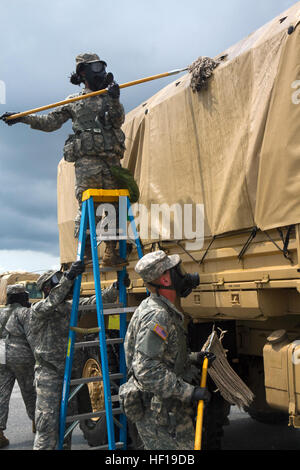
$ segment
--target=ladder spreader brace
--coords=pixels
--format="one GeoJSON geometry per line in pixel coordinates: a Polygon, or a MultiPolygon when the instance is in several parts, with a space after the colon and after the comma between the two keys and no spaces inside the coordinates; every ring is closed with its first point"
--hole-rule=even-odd
{"type": "Polygon", "coordinates": [[[99,335],[99,340],[75,343],[76,332],[83,332],[77,327],[78,321],[78,311],[95,309],[95,306],[79,306],[81,282],[81,274],[74,281],[73,297],[63,385],[60,414],[58,449],[62,451],[64,440],[73,430],[80,421],[105,414],[106,418],[108,445],[93,447],[93,450],[101,449],[126,449],[127,437],[127,426],[126,417],[120,408],[112,408],[112,403],[118,402],[118,395],[111,396],[111,380],[113,385],[115,380],[119,380],[122,385],[126,380],[126,366],[124,348],[124,341],[127,327],[126,314],[134,311],[137,307],[127,307],[127,294],[124,282],[126,274],[126,267],[117,268],[99,268],[99,264],[95,218],[94,202],[119,202],[119,214],[123,215],[119,220],[119,230],[122,235],[119,239],[119,246],[120,256],[126,260],[127,254],[126,242],[127,238],[127,222],[129,222],[134,235],[134,239],[139,258],[143,256],[140,240],[138,236],[130,203],[128,190],[115,190],[89,189],[83,193],[81,217],[77,253],[77,260],[83,260],[84,256],[88,220],[90,236],[96,299],[96,307],[98,328],[94,329],[99,335]],[[88,413],[71,416],[67,416],[68,403],[85,383],[103,381],[105,410],[92,413],[88,413]],[[71,380],[72,367],[74,348],[95,346],[95,344],[100,346],[102,376],[71,380]],[[119,290],[119,304],[103,304],[102,297],[100,275],[100,271],[117,271],[119,290]],[[120,322],[120,338],[106,339],[104,315],[119,314],[120,322]],[[119,373],[109,374],[107,351],[107,344],[119,344],[119,373]],[[115,423],[120,429],[119,442],[115,438],[115,423]],[[70,395],[70,385],[77,386],[70,395]],[[73,423],[66,430],[66,425],[69,421],[73,423]],[[114,417],[119,415],[119,421],[114,417]]]}

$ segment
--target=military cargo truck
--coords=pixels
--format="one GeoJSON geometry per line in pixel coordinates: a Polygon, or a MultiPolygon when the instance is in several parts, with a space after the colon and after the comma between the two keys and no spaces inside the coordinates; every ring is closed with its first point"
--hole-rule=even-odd
{"type": "MultiPolygon", "coordinates": [[[[199,351],[214,326],[227,331],[223,343],[232,366],[255,394],[255,400],[248,412],[253,418],[266,422],[285,421],[295,427],[300,427],[300,367],[299,363],[300,317],[300,163],[299,155],[300,87],[299,57],[300,43],[300,1],[294,6],[237,44],[220,54],[220,63],[203,89],[194,93],[190,87],[191,77],[188,73],[170,84],[127,114],[123,129],[126,135],[126,150],[123,165],[131,170],[140,188],[140,198],[135,207],[144,253],[158,249],[180,254],[187,272],[199,272],[201,284],[182,303],[187,318],[191,319],[188,329],[191,348],[199,351]],[[187,221],[193,224],[180,234],[185,208],[189,208],[187,221]],[[197,227],[197,207],[204,216],[204,224],[197,227]]],[[[72,236],[77,207],[75,198],[63,196],[74,194],[74,166],[62,160],[58,168],[58,215],[61,265],[68,265],[76,258],[76,242],[72,236]]],[[[134,271],[138,253],[134,247],[129,256],[129,272],[131,284],[128,290],[129,305],[138,305],[147,294],[142,281],[134,271]]],[[[228,409],[221,397],[216,397],[211,404],[213,441],[217,447],[228,409]]],[[[82,293],[93,294],[92,270],[87,270],[83,278],[82,293]]],[[[116,278],[109,273],[104,276],[103,284],[108,284],[116,278]]]]}
{"type": "Polygon", "coordinates": [[[4,306],[6,303],[6,289],[8,285],[17,284],[23,284],[29,293],[29,299],[30,303],[35,303],[43,298],[42,292],[36,287],[36,281],[39,276],[39,274],[22,271],[8,271],[0,274],[0,306],[4,306]]]}

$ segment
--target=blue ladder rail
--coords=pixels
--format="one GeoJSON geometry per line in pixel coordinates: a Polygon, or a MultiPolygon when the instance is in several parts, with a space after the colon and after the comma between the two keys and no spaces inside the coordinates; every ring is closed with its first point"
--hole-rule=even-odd
{"type": "MultiPolygon", "coordinates": [[[[89,224],[96,300],[97,321],[99,329],[99,339],[106,420],[109,451],[118,448],[126,449],[127,435],[127,426],[126,417],[121,411],[119,416],[120,430],[119,442],[115,443],[114,418],[116,411],[112,409],[112,402],[107,352],[107,343],[105,331],[104,311],[102,298],[100,272],[97,245],[97,239],[95,219],[94,202],[112,202],[119,201],[120,225],[123,235],[119,240],[120,257],[127,258],[127,222],[128,220],[132,229],[139,258],[143,256],[140,240],[137,233],[129,197],[129,192],[125,190],[105,190],[89,189],[83,193],[83,200],[77,252],[77,260],[83,260],[84,256],[87,227],[88,220],[89,224]]],[[[65,437],[76,425],[71,425],[66,432],[67,409],[70,396],[70,385],[76,333],[73,329],[77,327],[81,282],[82,277],[80,274],[74,281],[73,299],[70,320],[70,327],[67,348],[62,394],[60,413],[58,450],[62,450],[65,437]]],[[[121,383],[126,382],[126,366],[124,346],[124,341],[127,327],[126,316],[127,294],[124,279],[126,275],[125,265],[118,273],[119,289],[119,301],[123,306],[123,313],[119,313],[120,321],[120,344],[120,373],[118,377],[121,383]]],[[[85,415],[77,415],[77,419],[85,415]]]]}

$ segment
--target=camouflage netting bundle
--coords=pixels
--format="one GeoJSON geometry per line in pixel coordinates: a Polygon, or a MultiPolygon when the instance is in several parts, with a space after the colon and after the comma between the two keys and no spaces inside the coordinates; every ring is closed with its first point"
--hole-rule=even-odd
{"type": "Polygon", "coordinates": [[[220,339],[214,330],[204,345],[202,349],[206,351],[207,347],[209,351],[215,354],[216,358],[208,370],[208,373],[218,389],[223,398],[232,405],[236,405],[240,408],[249,407],[254,398],[254,395],[251,391],[230,366],[226,357],[226,352],[222,345],[222,340],[226,332],[221,330],[220,339]]]}
{"type": "Polygon", "coordinates": [[[193,91],[194,92],[198,92],[207,86],[207,82],[213,73],[214,69],[219,65],[220,61],[216,61],[208,57],[200,57],[189,66],[189,72],[192,76],[190,85],[193,91]]]}

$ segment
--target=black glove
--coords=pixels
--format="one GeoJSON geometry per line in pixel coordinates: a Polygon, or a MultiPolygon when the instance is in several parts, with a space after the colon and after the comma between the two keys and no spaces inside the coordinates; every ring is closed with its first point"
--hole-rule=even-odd
{"type": "Polygon", "coordinates": [[[108,85],[107,89],[109,96],[110,96],[115,99],[119,98],[120,96],[120,90],[119,85],[115,82],[113,82],[108,85]]]}
{"type": "Polygon", "coordinates": [[[198,402],[201,400],[203,400],[205,404],[209,403],[210,399],[211,399],[211,395],[207,388],[205,387],[195,387],[191,397],[191,403],[198,402]]]}
{"type": "MultiPolygon", "coordinates": [[[[124,284],[127,289],[129,287],[131,282],[129,276],[127,272],[126,273],[126,274],[124,278],[124,284]]],[[[119,282],[117,281],[113,283],[113,286],[117,289],[119,290],[119,282]]]]}
{"type": "Polygon", "coordinates": [[[211,352],[206,351],[202,351],[197,354],[197,362],[200,368],[204,367],[203,366],[204,359],[207,358],[208,360],[208,368],[210,367],[213,362],[216,358],[215,354],[211,352]]]}
{"type": "Polygon", "coordinates": [[[81,275],[83,271],[84,273],[85,267],[84,262],[80,260],[78,260],[72,264],[70,269],[67,273],[66,275],[67,279],[72,280],[74,280],[80,273],[81,275]]]}
{"type": "Polygon", "coordinates": [[[7,117],[12,116],[10,115],[19,114],[16,112],[5,112],[0,118],[2,120],[7,124],[10,126],[17,123],[21,121],[21,118],[12,119],[8,120],[7,117]]]}

